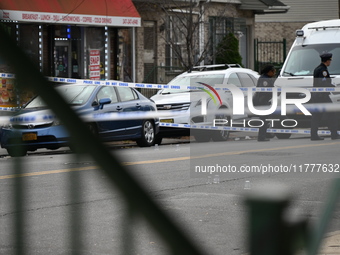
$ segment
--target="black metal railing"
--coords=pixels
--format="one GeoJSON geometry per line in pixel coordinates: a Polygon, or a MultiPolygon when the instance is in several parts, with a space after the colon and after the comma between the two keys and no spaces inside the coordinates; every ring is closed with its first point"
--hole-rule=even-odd
{"type": "Polygon", "coordinates": [[[277,69],[281,68],[287,55],[286,48],[286,38],[281,41],[261,41],[257,39],[255,39],[254,46],[254,50],[255,70],[259,72],[260,72],[263,67],[268,64],[270,64],[274,65],[277,69]]]}

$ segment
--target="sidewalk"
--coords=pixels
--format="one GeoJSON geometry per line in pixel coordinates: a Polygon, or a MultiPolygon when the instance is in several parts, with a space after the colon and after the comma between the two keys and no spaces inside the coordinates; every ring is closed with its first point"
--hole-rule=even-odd
{"type": "Polygon", "coordinates": [[[326,235],[323,242],[322,247],[319,253],[319,255],[340,255],[340,231],[337,231],[326,234],[326,235]]]}

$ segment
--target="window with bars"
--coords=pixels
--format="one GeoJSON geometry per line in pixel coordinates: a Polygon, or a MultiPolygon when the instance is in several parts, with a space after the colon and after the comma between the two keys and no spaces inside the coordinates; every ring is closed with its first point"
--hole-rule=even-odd
{"type": "MultiPolygon", "coordinates": [[[[241,18],[223,17],[210,17],[209,20],[209,33],[210,47],[209,52],[210,50],[210,56],[216,56],[216,48],[218,44],[222,41],[224,37],[231,33],[235,35],[241,32],[244,33],[246,30],[246,23],[245,19],[241,18]]],[[[213,57],[210,64],[215,63],[215,57],[213,57]]]]}
{"type": "Polygon", "coordinates": [[[166,26],[167,30],[166,39],[166,66],[173,67],[181,67],[185,63],[190,63],[189,58],[195,54],[194,50],[198,50],[198,32],[198,19],[197,15],[195,15],[184,13],[174,13],[176,14],[167,17],[167,22],[166,26]]]}

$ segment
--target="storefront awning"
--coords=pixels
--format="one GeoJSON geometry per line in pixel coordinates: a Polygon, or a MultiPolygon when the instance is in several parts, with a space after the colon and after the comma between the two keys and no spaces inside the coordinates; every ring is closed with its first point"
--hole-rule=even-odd
{"type": "Polygon", "coordinates": [[[58,24],[83,25],[111,26],[126,27],[136,27],[141,26],[141,20],[140,16],[131,0],[47,0],[7,0],[5,1],[0,1],[0,20],[23,22],[32,22],[58,24]]]}

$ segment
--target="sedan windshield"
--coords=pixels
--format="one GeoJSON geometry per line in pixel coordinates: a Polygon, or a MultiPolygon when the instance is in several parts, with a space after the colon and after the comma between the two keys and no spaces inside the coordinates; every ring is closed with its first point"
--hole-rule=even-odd
{"type": "MultiPolygon", "coordinates": [[[[190,86],[194,87],[202,85],[202,83],[209,85],[214,87],[217,84],[223,84],[224,76],[224,74],[199,74],[201,75],[189,76],[180,76],[175,78],[167,84],[173,86],[190,86]]],[[[171,94],[176,93],[187,92],[191,91],[189,87],[188,89],[164,89],[161,94],[171,94]]]]}
{"type": "Polygon", "coordinates": [[[309,45],[295,46],[292,51],[290,55],[284,70],[282,74],[284,76],[313,76],[314,69],[321,63],[320,54],[328,52],[333,54],[333,60],[331,64],[328,68],[330,75],[340,75],[340,44],[319,44],[317,45],[309,45]]]}
{"type": "MultiPolygon", "coordinates": [[[[95,87],[94,85],[85,85],[81,86],[77,85],[65,85],[67,86],[62,86],[56,87],[56,89],[64,98],[68,104],[73,105],[81,105],[87,102],[93,91],[94,91],[95,87]]],[[[27,104],[25,108],[36,108],[45,107],[47,106],[40,96],[37,96],[31,101],[27,104]]]]}

